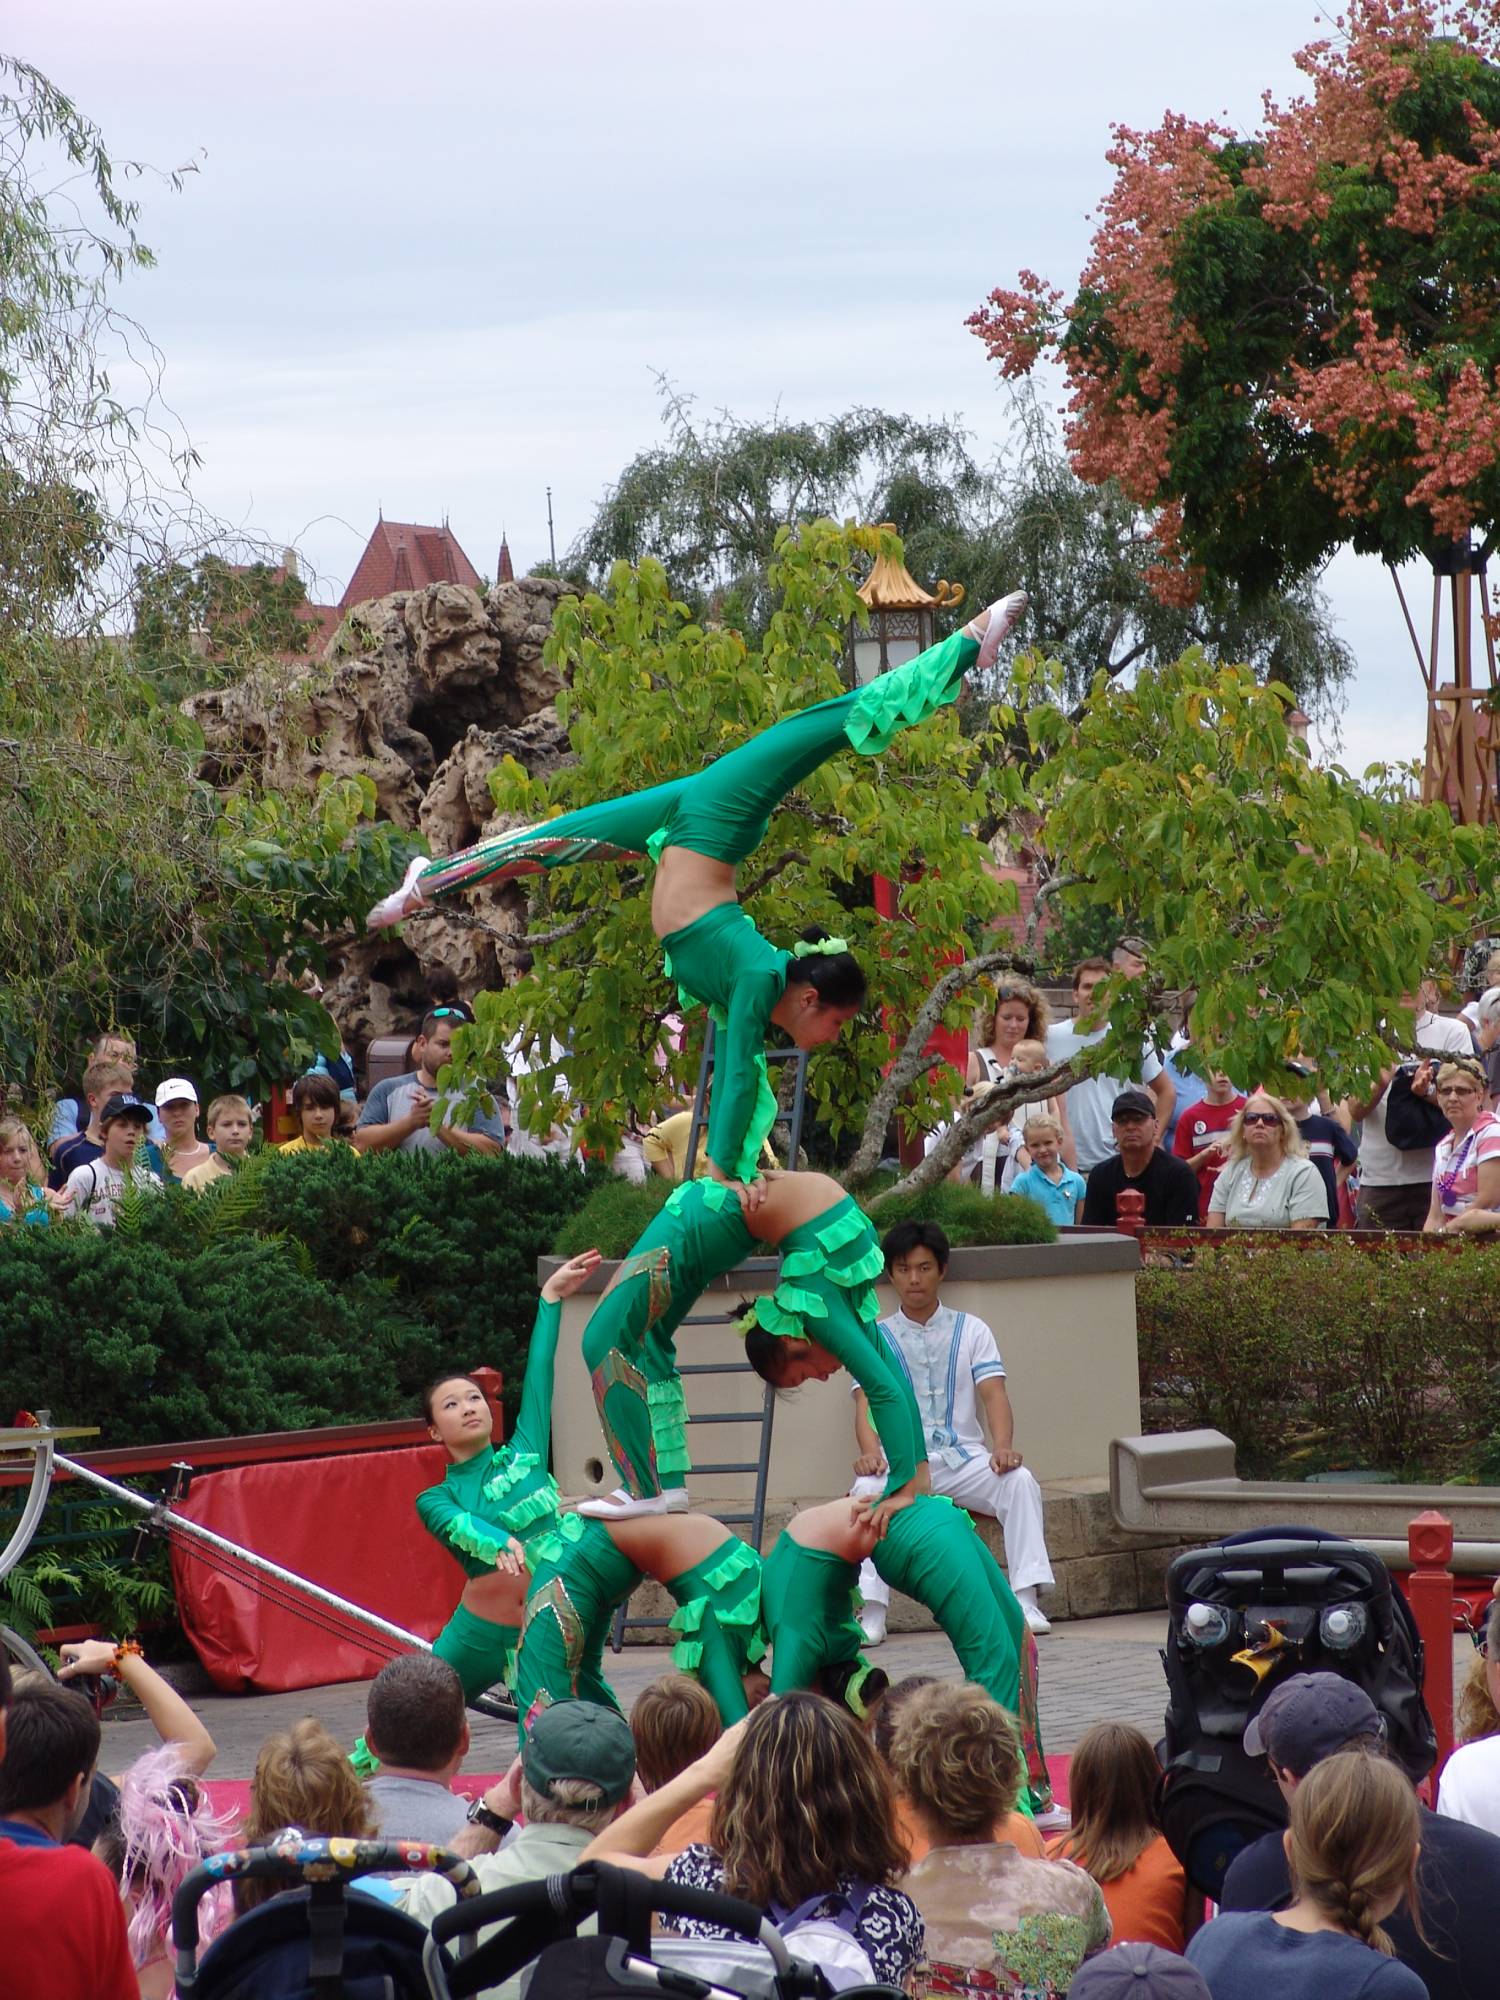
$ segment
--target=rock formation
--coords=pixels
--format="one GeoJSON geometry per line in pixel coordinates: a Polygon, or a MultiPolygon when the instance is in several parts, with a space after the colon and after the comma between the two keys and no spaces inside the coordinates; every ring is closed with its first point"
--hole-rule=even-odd
{"type": "MultiPolygon", "coordinates": [[[[424,835],[433,853],[450,853],[509,823],[492,808],[487,774],[508,754],[534,775],[549,775],[569,759],[567,739],[552,704],[561,682],[541,659],[556,604],[570,587],[553,579],[527,578],[498,584],[483,597],[468,587],[443,583],[362,603],[349,612],[319,661],[297,660],[192,697],[184,705],[204,733],[203,777],[220,785],[247,771],[280,790],[310,789],[323,774],[366,776],[374,783],[380,816],[424,835]]],[[[327,986],[327,1001],[350,1046],[360,1051],[374,1036],[408,1031],[425,1006],[425,975],[438,965],[452,969],[465,996],[504,984],[513,969],[525,920],[524,892],[509,884],[473,890],[391,932],[360,937],[343,953],[327,986]]]]}

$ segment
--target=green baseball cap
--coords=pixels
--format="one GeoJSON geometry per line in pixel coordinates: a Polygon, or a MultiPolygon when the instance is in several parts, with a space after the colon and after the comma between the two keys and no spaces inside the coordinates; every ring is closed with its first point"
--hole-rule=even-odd
{"type": "Polygon", "coordinates": [[[566,1779],[579,1780],[598,1787],[601,1804],[615,1804],[629,1793],[636,1769],[635,1746],[628,1723],[617,1711],[578,1698],[555,1702],[537,1711],[530,1725],[522,1754],[522,1775],[535,1792],[551,1799],[555,1782],[566,1779]]]}

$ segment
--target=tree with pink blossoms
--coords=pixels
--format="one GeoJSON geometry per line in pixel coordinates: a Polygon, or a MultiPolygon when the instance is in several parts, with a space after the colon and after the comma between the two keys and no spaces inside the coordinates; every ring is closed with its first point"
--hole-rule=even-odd
{"type": "MultiPolygon", "coordinates": [[[[1005,374],[1020,377],[1050,352],[1068,380],[1067,448],[1081,478],[1116,481],[1135,502],[1155,510],[1155,589],[1164,602],[1192,603],[1209,579],[1231,579],[1250,595],[1294,588],[1345,543],[1395,565],[1420,557],[1452,582],[1458,684],[1469,680],[1467,603],[1473,578],[1485,612],[1484,562],[1500,543],[1500,0],[1463,0],[1440,11],[1426,0],[1352,0],[1334,35],[1297,55],[1307,92],[1282,106],[1265,97],[1262,127],[1250,137],[1172,113],[1152,132],[1116,128],[1108,159],[1115,173],[1073,301],[1032,273],[995,292],[969,322],[1005,374]]],[[[1494,816],[1493,776],[1483,777],[1484,702],[1440,696],[1433,704],[1439,736],[1468,738],[1462,766],[1435,767],[1430,733],[1428,785],[1470,817],[1494,816]]],[[[1433,695],[1439,668],[1411,630],[1433,695]]]]}

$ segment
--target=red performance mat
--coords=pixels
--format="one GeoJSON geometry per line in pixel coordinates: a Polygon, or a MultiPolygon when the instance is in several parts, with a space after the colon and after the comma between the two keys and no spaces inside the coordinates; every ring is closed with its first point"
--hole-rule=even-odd
{"type": "MultiPolygon", "coordinates": [[[[413,1505],[420,1490],[441,1481],[447,1461],[441,1447],[426,1445],[297,1461],[272,1462],[198,1475],[176,1512],[430,1641],[457,1603],[465,1579],[458,1565],[421,1526],[413,1505]]],[[[287,1587],[258,1578],[175,1534],[170,1554],[181,1624],[216,1687],[226,1692],[284,1692],[338,1681],[370,1679],[399,1650],[287,1587]]]]}

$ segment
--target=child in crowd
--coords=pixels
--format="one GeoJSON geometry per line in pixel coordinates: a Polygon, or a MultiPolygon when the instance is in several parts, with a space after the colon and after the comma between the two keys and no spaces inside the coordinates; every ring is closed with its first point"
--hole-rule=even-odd
{"type": "Polygon", "coordinates": [[[1170,1849],[1154,1817],[1154,1794],[1161,1773],[1151,1744],[1141,1731],[1126,1723],[1104,1721],[1086,1730],[1073,1751],[1069,1775],[1072,1829],[1048,1845],[1051,1857],[1075,1861],[1099,1883],[1111,1918],[1114,1942],[1152,1943],[1174,1953],[1182,1953],[1188,1928],[1202,1913],[1195,1895],[1191,1912],[1185,1871],[1170,1849]]]}
{"type": "Polygon", "coordinates": [[[79,1215],[100,1227],[114,1226],[116,1205],[127,1189],[161,1191],[163,1179],[140,1155],[151,1120],[151,1108],[131,1093],[117,1092],[104,1103],[97,1116],[103,1143],[98,1157],[73,1167],[63,1188],[49,1197],[52,1207],[79,1215]]]}
{"type": "MultiPolygon", "coordinates": [[[[101,1116],[104,1105],[116,1096],[134,1096],[134,1068],[112,1057],[91,1061],[84,1071],[83,1090],[90,1117],[84,1129],[53,1148],[53,1165],[47,1181],[51,1190],[61,1191],[74,1168],[101,1157],[104,1150],[101,1116]]],[[[160,1158],[153,1147],[149,1162],[155,1171],[160,1171],[160,1158]]]]}
{"type": "Polygon", "coordinates": [[[1426,2000],[1428,1987],[1413,1969],[1397,1961],[1382,1922],[1404,1901],[1414,1908],[1421,1821],[1413,1785],[1396,1763],[1351,1749],[1323,1759],[1300,1780],[1292,1797],[1287,1849],[1296,1900],[1278,1912],[1234,1912],[1218,1915],[1191,1938],[1186,1954],[1205,1976],[1214,2000],[1262,2000],[1270,1992],[1285,2000],[1426,2000]]]}
{"type": "Polygon", "coordinates": [[[182,1175],[182,1185],[199,1192],[235,1172],[247,1154],[254,1132],[253,1112],[247,1100],[237,1095],[227,1094],[216,1097],[207,1107],[206,1122],[212,1149],[209,1157],[182,1175]]]}
{"type": "Polygon", "coordinates": [[[31,1136],[23,1121],[15,1117],[0,1119],[0,1225],[21,1220],[39,1226],[47,1226],[48,1216],[44,1191],[36,1179],[37,1160],[31,1136]]]}
{"type": "Polygon", "coordinates": [[[339,1088],[332,1078],[320,1072],[310,1072],[297,1079],[290,1094],[291,1107],[299,1122],[299,1136],[277,1148],[283,1154],[296,1154],[323,1149],[334,1142],[340,1109],[339,1088]]]}
{"type": "Polygon", "coordinates": [[[1182,1112],[1176,1123],[1171,1150],[1194,1170],[1199,1180],[1199,1220],[1205,1222],[1215,1181],[1227,1161],[1231,1142],[1230,1129],[1247,1100],[1226,1074],[1210,1072],[1205,1095],[1182,1112]]]}
{"type": "Polygon", "coordinates": [[[197,1127],[199,1100],[194,1084],[182,1077],[171,1077],[160,1083],[155,1094],[155,1104],[166,1133],[166,1142],[162,1150],[162,1171],[165,1181],[175,1184],[184,1181],[188,1173],[206,1164],[212,1158],[213,1148],[199,1138],[197,1127]]]}
{"type": "Polygon", "coordinates": [[[1018,1173],[1012,1183],[1010,1191],[1037,1201],[1057,1225],[1074,1224],[1081,1215],[1087,1185],[1082,1175],[1064,1164],[1061,1157],[1062,1129],[1059,1121],[1050,1115],[1038,1114],[1026,1119],[1023,1136],[1031,1164],[1018,1173]]]}

